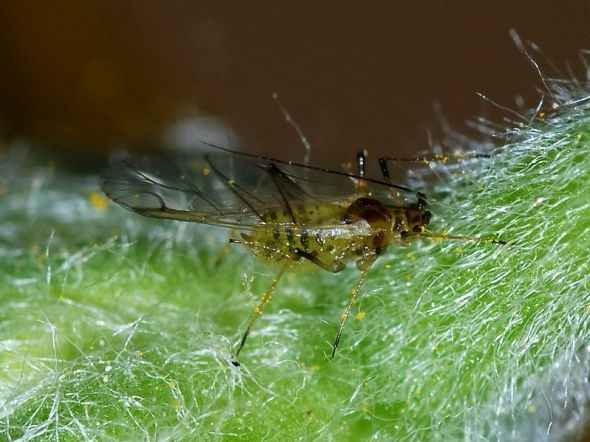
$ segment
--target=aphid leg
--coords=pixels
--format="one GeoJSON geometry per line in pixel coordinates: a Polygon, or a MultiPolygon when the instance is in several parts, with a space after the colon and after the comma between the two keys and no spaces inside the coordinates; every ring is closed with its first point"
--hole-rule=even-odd
{"type": "Polygon", "coordinates": [[[250,316],[246,329],[241,339],[235,354],[236,362],[235,360],[234,365],[240,365],[237,361],[240,352],[244,346],[253,325],[256,320],[262,313],[265,306],[269,303],[272,298],[273,293],[281,278],[290,265],[287,262],[281,269],[277,275],[273,280],[270,286],[262,295],[250,316]]]}
{"type": "Polygon", "coordinates": [[[367,275],[371,266],[368,264],[365,266],[363,266],[360,277],[356,284],[353,288],[351,292],[350,299],[345,309],[341,315],[338,330],[332,346],[331,359],[333,359],[341,338],[344,326],[350,314],[352,307],[357,301],[359,292],[362,286],[367,279],[367,275]]]}
{"type": "Polygon", "coordinates": [[[387,158],[382,157],[378,159],[379,166],[383,177],[383,178],[387,183],[391,183],[391,178],[388,165],[387,162],[387,158]]]}
{"type": "MultiPolygon", "coordinates": [[[[356,174],[360,177],[366,177],[366,169],[368,152],[365,148],[357,153],[356,160],[356,174]]],[[[355,178],[354,181],[355,188],[357,192],[362,193],[366,190],[367,186],[367,182],[364,180],[355,178]]]]}
{"type": "MultiPolygon", "coordinates": [[[[381,172],[384,181],[390,184],[393,184],[391,179],[391,175],[389,171],[389,167],[387,162],[388,160],[387,158],[381,157],[382,158],[378,158],[378,162],[381,172]]],[[[391,191],[393,199],[395,200],[399,198],[399,192],[397,192],[392,189],[391,191]]]]}
{"type": "Polygon", "coordinates": [[[359,193],[365,193],[367,186],[367,182],[363,179],[366,175],[366,170],[368,151],[365,149],[361,149],[363,150],[358,151],[356,157],[356,170],[353,170],[353,164],[350,162],[343,163],[342,166],[346,173],[353,174],[357,175],[350,177],[354,184],[355,190],[359,193]]]}
{"type": "Polygon", "coordinates": [[[276,102],[287,123],[293,127],[297,134],[305,150],[304,161],[304,165],[309,165],[310,161],[311,149],[311,145],[302,130],[300,126],[291,116],[287,109],[283,105],[280,100],[276,91],[272,96],[274,101],[276,102]]]}
{"type": "Polygon", "coordinates": [[[366,173],[366,168],[368,152],[366,149],[363,149],[358,152],[356,157],[357,165],[357,175],[361,177],[365,177],[366,173]]]}

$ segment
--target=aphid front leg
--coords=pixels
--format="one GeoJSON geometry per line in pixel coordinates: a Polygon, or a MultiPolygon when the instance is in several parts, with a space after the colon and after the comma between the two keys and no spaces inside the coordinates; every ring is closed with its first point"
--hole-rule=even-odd
{"type": "Polygon", "coordinates": [[[338,330],[332,346],[331,359],[333,359],[341,338],[344,326],[350,314],[352,307],[357,301],[359,292],[366,279],[372,263],[374,259],[362,266],[361,274],[359,279],[356,284],[351,291],[350,299],[345,309],[340,316],[340,320],[338,330]]]}
{"type": "Polygon", "coordinates": [[[285,263],[277,275],[273,280],[270,286],[262,295],[259,301],[252,312],[245,331],[241,339],[235,354],[235,358],[234,365],[239,366],[239,362],[236,362],[240,352],[244,346],[254,322],[262,313],[265,306],[269,303],[272,298],[273,293],[281,278],[288,268],[290,263],[285,263]]]}

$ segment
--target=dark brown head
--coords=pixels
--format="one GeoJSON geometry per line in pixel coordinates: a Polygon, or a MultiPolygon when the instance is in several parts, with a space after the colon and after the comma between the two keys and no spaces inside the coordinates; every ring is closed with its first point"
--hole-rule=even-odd
{"type": "Polygon", "coordinates": [[[405,234],[422,233],[430,222],[431,218],[431,212],[427,210],[419,208],[405,208],[407,228],[405,234]]]}
{"type": "Polygon", "coordinates": [[[373,246],[377,249],[383,249],[392,241],[392,235],[400,235],[402,238],[414,234],[422,233],[430,222],[431,218],[431,212],[426,209],[427,204],[424,198],[419,194],[417,203],[409,207],[387,207],[379,201],[375,199],[363,197],[356,200],[349,206],[343,219],[344,223],[352,223],[359,220],[365,220],[376,231],[373,246]]]}
{"type": "Polygon", "coordinates": [[[402,236],[422,233],[430,222],[431,218],[431,212],[427,210],[427,203],[424,195],[418,192],[417,197],[418,201],[415,205],[405,208],[405,224],[404,229],[400,231],[402,236]]]}

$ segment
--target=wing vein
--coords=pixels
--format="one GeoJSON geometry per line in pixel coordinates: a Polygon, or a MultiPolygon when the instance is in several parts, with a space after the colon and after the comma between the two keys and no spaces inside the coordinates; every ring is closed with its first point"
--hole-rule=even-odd
{"type": "MultiPolygon", "coordinates": [[[[224,185],[236,196],[258,217],[260,221],[264,221],[262,214],[239,192],[242,191],[241,187],[237,183],[233,182],[215,166],[207,154],[205,158],[209,165],[216,174],[221,177],[224,185]]],[[[247,193],[244,189],[244,193],[247,193]]],[[[256,199],[258,198],[252,197],[256,199]]]]}

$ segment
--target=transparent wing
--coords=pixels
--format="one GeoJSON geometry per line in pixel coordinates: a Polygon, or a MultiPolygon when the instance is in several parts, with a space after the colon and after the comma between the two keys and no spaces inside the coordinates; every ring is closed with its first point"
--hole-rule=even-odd
{"type": "Polygon", "coordinates": [[[282,211],[285,224],[299,225],[297,213],[308,204],[320,205],[325,203],[347,205],[360,196],[370,196],[391,205],[412,204],[416,193],[409,188],[347,173],[231,151],[221,148],[213,152],[196,156],[129,156],[113,161],[110,168],[103,174],[102,187],[106,195],[118,204],[145,216],[203,223],[243,229],[255,229],[268,222],[270,213],[282,211]]]}

